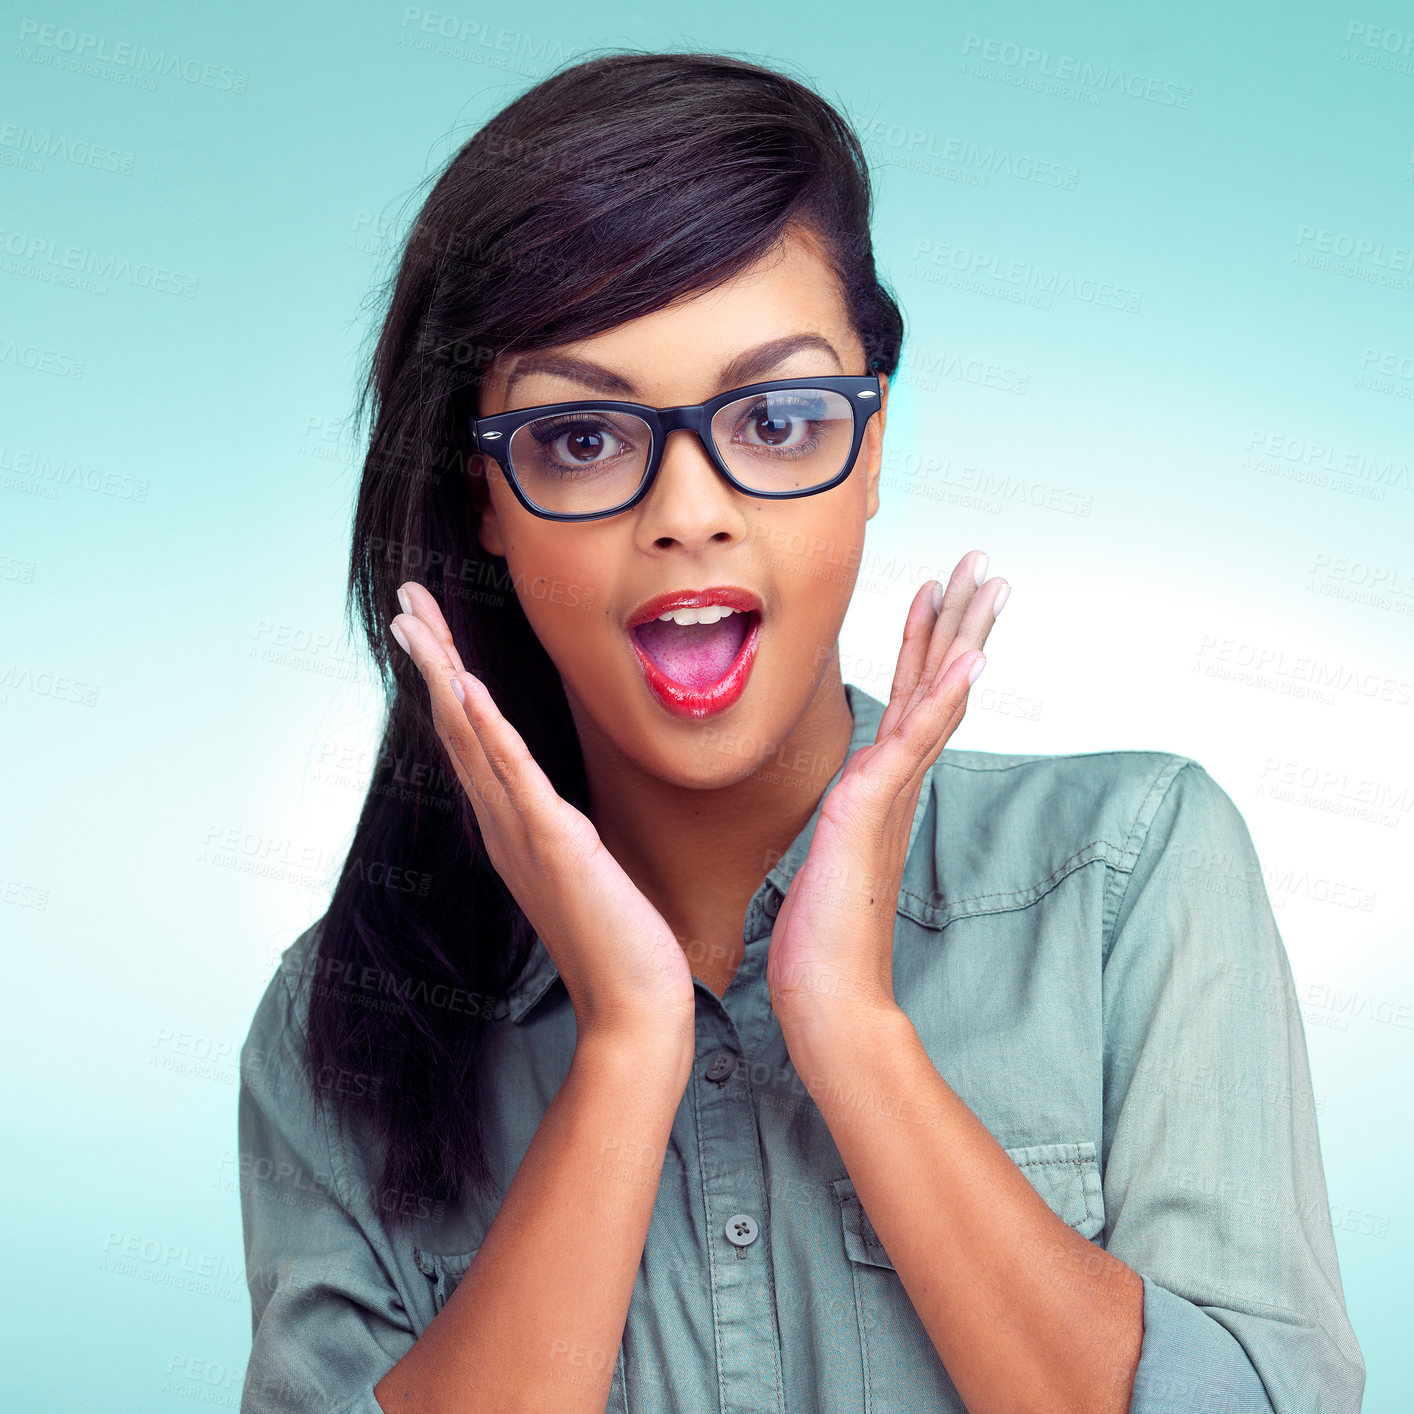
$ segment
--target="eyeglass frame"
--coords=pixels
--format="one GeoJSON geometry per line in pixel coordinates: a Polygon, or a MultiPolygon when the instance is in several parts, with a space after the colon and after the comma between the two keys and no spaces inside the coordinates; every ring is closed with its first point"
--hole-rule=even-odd
{"type": "Polygon", "coordinates": [[[882,407],[883,391],[877,372],[863,375],[836,375],[769,380],[727,390],[702,403],[661,408],[624,401],[588,399],[541,405],[483,417],[467,414],[466,423],[474,450],[497,461],[520,504],[532,514],[554,521],[584,521],[620,514],[642,501],[657,479],[669,433],[682,429],[693,431],[716,468],[734,489],[753,498],[790,499],[822,493],[842,483],[853,471],[870,417],[882,407]],[[854,416],[853,440],[842,470],[830,480],[807,490],[761,491],[745,486],[735,478],[717,449],[711,430],[712,417],[724,406],[755,394],[795,388],[817,389],[845,394],[854,416]],[[523,491],[513,467],[509,449],[514,432],[530,421],[576,411],[606,411],[633,414],[647,425],[654,439],[640,486],[631,499],[605,511],[571,513],[553,512],[535,505],[523,491]],[[486,441],[499,442],[500,447],[486,448],[486,441]]]}

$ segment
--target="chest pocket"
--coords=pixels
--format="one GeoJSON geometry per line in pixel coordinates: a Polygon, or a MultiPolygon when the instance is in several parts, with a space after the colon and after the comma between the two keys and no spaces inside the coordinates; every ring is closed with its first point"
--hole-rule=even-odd
{"type": "MultiPolygon", "coordinates": [[[[452,1254],[429,1253],[414,1246],[413,1255],[418,1269],[428,1278],[431,1288],[434,1318],[445,1306],[447,1301],[467,1272],[479,1249],[474,1249],[466,1253],[452,1254]]],[[[628,1414],[623,1349],[620,1345],[606,1414],[628,1414]]]]}
{"type": "Polygon", "coordinates": [[[413,1253],[417,1267],[430,1281],[434,1316],[442,1310],[450,1296],[467,1272],[479,1248],[460,1254],[444,1254],[428,1253],[415,1246],[413,1253]]]}
{"type": "MultiPolygon", "coordinates": [[[[883,1245],[859,1202],[850,1178],[835,1179],[832,1186],[840,1209],[843,1243],[853,1279],[863,1366],[864,1414],[888,1414],[901,1409],[925,1409],[943,1414],[966,1414],[965,1406],[910,1300],[883,1245]]],[[[1006,1151],[1054,1213],[1084,1237],[1093,1239],[1104,1227],[1103,1193],[1095,1144],[1089,1141],[1011,1148],[1006,1151]]]]}

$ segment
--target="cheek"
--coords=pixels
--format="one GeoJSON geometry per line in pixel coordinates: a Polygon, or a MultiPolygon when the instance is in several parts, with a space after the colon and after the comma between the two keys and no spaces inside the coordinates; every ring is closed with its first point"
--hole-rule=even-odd
{"type": "Polygon", "coordinates": [[[823,620],[842,614],[853,592],[862,561],[866,518],[852,500],[842,505],[820,507],[817,514],[800,517],[787,527],[778,527],[773,533],[780,544],[773,557],[785,572],[791,596],[802,613],[823,620]]]}
{"type": "Polygon", "coordinates": [[[553,657],[559,658],[587,641],[592,631],[604,622],[608,604],[612,603],[610,567],[617,562],[609,550],[595,545],[593,537],[574,533],[575,527],[558,527],[545,532],[534,526],[515,536],[508,545],[507,562],[514,581],[514,589],[530,624],[553,657]]]}

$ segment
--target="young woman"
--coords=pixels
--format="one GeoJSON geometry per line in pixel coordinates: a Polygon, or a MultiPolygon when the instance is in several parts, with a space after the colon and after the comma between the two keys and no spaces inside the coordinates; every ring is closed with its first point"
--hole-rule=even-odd
{"type": "Polygon", "coordinates": [[[1232,801],[1194,759],[1157,750],[1014,756],[949,747],[1009,586],[975,550],[912,599],[888,704],[842,681],[837,646],[878,491],[889,382],[899,363],[903,321],[873,267],[867,168],[851,129],[810,87],[767,69],[713,55],[617,54],[563,69],[515,101],[460,149],[429,195],[404,250],[369,379],[375,414],[354,529],[350,595],[392,691],[386,734],[352,848],[326,915],[284,954],[240,1058],[243,1210],[255,1333],[242,1410],[358,1411],[964,1411],[1357,1411],[1364,1368],[1342,1301],[1299,1010],[1250,837],[1232,801]]]}

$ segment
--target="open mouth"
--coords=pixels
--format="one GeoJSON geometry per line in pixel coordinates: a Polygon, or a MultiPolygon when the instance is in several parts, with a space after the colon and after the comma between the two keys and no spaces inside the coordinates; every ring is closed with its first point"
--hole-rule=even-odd
{"type": "Polygon", "coordinates": [[[664,706],[681,716],[702,717],[724,709],[739,697],[750,671],[760,633],[761,614],[756,610],[728,612],[714,623],[679,624],[669,619],[655,619],[632,628],[629,633],[650,686],[664,706]]]}
{"type": "Polygon", "coordinates": [[[670,620],[653,620],[632,630],[634,637],[665,677],[683,686],[699,691],[705,690],[724,676],[739,653],[756,615],[752,612],[731,612],[711,625],[703,623],[680,625],[670,620]]]}

